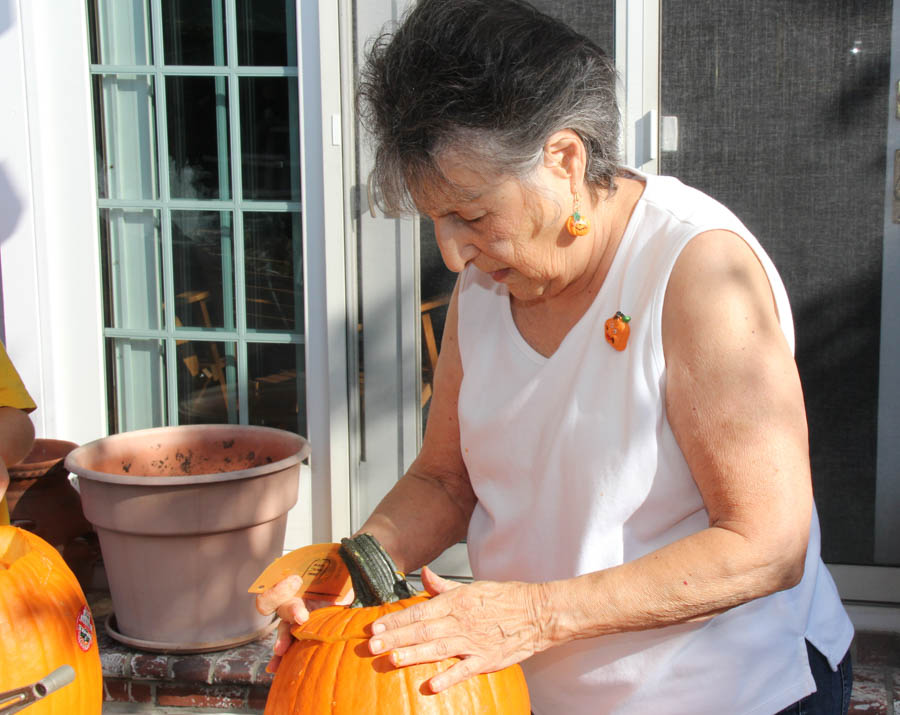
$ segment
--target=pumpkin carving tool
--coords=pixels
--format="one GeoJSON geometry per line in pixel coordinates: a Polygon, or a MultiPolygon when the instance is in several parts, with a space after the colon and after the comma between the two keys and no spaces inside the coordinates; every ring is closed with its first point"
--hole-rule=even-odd
{"type": "Polygon", "coordinates": [[[7,715],[18,712],[55,691],[73,682],[76,676],[74,669],[68,665],[63,665],[33,684],[0,693],[0,713],[7,715]]]}
{"type": "Polygon", "coordinates": [[[342,598],[349,592],[351,585],[350,573],[339,555],[341,545],[336,543],[310,545],[297,549],[274,560],[253,583],[247,591],[253,594],[262,593],[284,579],[292,575],[300,576],[302,580],[301,588],[296,595],[329,600],[342,598]]]}

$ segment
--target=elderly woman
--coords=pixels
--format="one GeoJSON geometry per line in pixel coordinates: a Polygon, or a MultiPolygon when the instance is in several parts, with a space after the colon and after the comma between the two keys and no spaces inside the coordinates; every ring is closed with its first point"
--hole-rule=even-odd
{"type": "MultiPolygon", "coordinates": [[[[536,714],[707,713],[845,712],[849,701],[851,625],[819,555],[819,527],[813,503],[803,396],[794,359],[790,308],[782,282],[758,242],[734,215],[715,201],[672,178],[645,175],[617,163],[618,120],[614,68],[601,49],[562,24],[515,0],[421,0],[393,35],[375,42],[361,85],[362,110],[376,142],[376,177],[389,208],[413,210],[431,218],[444,262],[460,274],[449,310],[424,444],[415,462],[360,529],[377,537],[404,572],[421,567],[465,537],[476,581],[458,586],[423,568],[423,583],[434,599],[376,621],[369,647],[403,665],[460,656],[462,660],[429,682],[437,692],[473,675],[522,663],[536,714]]],[[[303,621],[307,613],[286,582],[260,597],[259,606],[289,621],[303,621]]],[[[288,646],[282,634],[275,654],[288,646]]]]}

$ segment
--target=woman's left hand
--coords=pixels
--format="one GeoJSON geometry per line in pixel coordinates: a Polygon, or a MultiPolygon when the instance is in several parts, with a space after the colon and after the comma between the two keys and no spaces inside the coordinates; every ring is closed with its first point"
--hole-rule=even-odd
{"type": "Polygon", "coordinates": [[[549,646],[543,615],[542,584],[481,581],[466,585],[443,579],[425,566],[422,571],[423,586],[434,598],[379,618],[374,622],[369,646],[373,654],[390,653],[391,662],[397,667],[428,662],[436,662],[457,655],[461,660],[429,681],[432,691],[436,693],[477,674],[496,671],[521,661],[549,646]]]}

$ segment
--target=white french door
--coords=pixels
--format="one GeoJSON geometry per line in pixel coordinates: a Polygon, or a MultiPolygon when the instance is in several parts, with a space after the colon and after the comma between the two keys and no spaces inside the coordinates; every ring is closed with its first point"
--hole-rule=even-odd
{"type": "MultiPolygon", "coordinates": [[[[429,220],[398,219],[383,214],[367,184],[372,158],[363,136],[357,130],[356,159],[352,164],[351,194],[359,200],[352,213],[353,237],[352,246],[356,253],[356,277],[357,295],[347,302],[357,310],[355,323],[359,325],[355,359],[359,378],[351,381],[351,411],[355,408],[357,425],[351,481],[352,523],[357,528],[415,458],[428,414],[431,375],[448,302],[456,276],[443,267],[429,220]]],[[[616,42],[617,3],[538,0],[534,5],[573,24],[611,52],[616,42]]],[[[362,63],[366,42],[399,19],[411,1],[363,0],[352,3],[356,63],[362,63]]],[[[432,566],[445,575],[462,578],[471,576],[464,543],[450,548],[432,566]]]]}

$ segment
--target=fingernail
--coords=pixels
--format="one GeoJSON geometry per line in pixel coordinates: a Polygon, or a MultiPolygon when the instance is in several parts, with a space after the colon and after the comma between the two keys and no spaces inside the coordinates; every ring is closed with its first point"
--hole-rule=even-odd
{"type": "Polygon", "coordinates": [[[383,647],[382,641],[378,640],[370,640],[370,649],[373,654],[375,654],[381,651],[383,647]]]}
{"type": "Polygon", "coordinates": [[[391,656],[391,660],[394,665],[397,666],[401,665],[403,661],[403,656],[400,652],[396,651],[392,651],[391,656]]]}
{"type": "Polygon", "coordinates": [[[383,624],[379,623],[374,623],[372,626],[372,633],[376,635],[385,632],[386,628],[383,624]]]}

